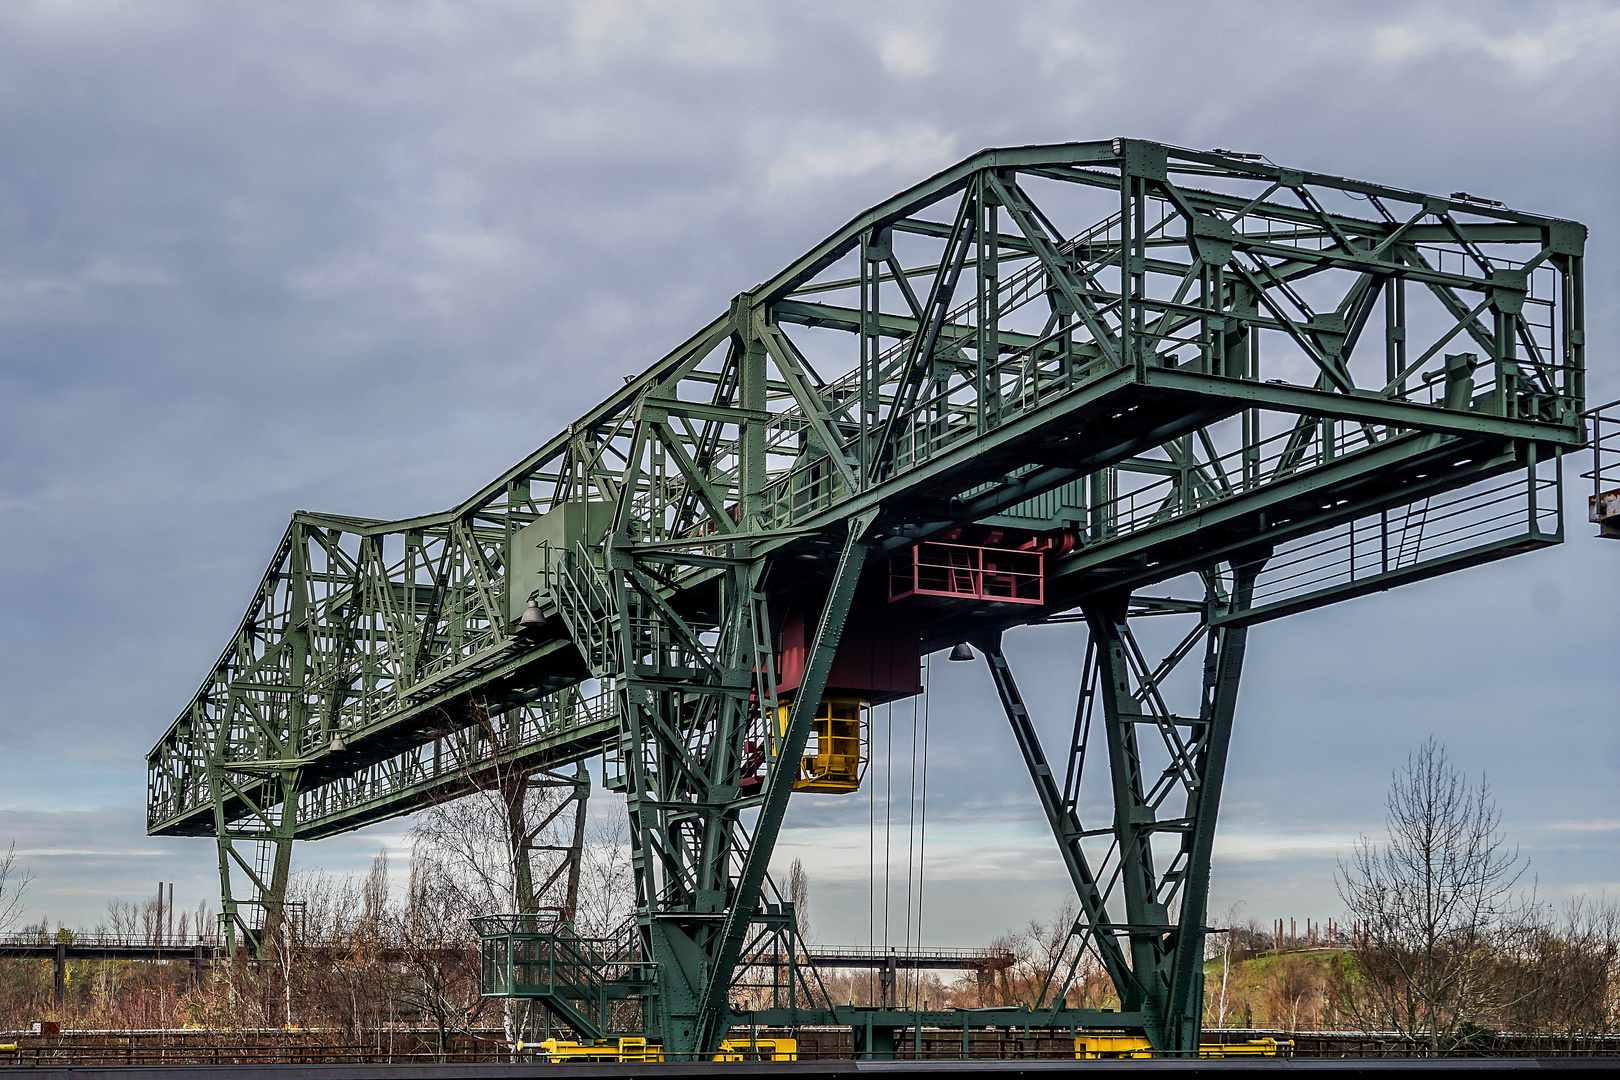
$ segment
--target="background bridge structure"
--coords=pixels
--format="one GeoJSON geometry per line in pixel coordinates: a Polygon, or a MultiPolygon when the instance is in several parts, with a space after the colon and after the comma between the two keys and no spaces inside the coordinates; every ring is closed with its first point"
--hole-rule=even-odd
{"type": "MultiPolygon", "coordinates": [[[[983,656],[1080,904],[1073,934],[1111,977],[1121,1008],[1110,1013],[1067,1007],[1061,971],[1022,1025],[1138,1031],[1167,1055],[1197,1051],[1210,858],[1247,636],[1254,624],[1562,542],[1562,456],[1584,445],[1583,226],[1457,194],[1441,197],[1288,168],[1252,156],[1118,140],[986,150],[858,215],[461,505],[395,522],[297,511],[221,659],[149,755],[149,832],[216,839],[228,933],[251,944],[273,925],[285,897],[291,846],[394,817],[504,775],[545,774],[585,804],[589,759],[627,800],[635,877],[634,964],[596,974],[644,1003],[645,1033],[673,1056],[711,1052],[737,1018],[728,993],[766,936],[792,935],[794,915],[766,873],[791,793],[859,784],[861,741],[839,748],[838,714],[919,692],[918,657],[967,642],[983,656]],[[1074,715],[1035,722],[1000,639],[1009,628],[1082,621],[1089,631],[1074,715]]],[[[898,1024],[967,1024],[952,1013],[866,1011],[804,1000],[754,1023],[849,1023],[872,1052],[898,1024]]]]}

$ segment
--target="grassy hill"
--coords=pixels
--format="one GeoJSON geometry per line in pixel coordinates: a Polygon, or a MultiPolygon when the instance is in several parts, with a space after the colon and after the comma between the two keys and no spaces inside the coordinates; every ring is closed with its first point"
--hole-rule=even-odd
{"type": "Polygon", "coordinates": [[[1206,1027],[1262,1027],[1294,1030],[1318,1028],[1333,1021],[1329,990],[1353,962],[1352,955],[1340,950],[1316,949],[1256,955],[1224,965],[1225,995],[1222,1002],[1223,960],[1219,956],[1205,963],[1205,1002],[1204,1023],[1206,1027]]]}

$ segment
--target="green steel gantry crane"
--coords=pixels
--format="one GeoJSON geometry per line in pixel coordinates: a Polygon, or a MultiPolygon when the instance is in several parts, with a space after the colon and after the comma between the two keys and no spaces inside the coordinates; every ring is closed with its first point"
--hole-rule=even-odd
{"type": "MultiPolygon", "coordinates": [[[[1165,1054],[1196,1051],[1210,856],[1248,628],[1256,623],[1562,541],[1561,456],[1583,445],[1582,227],[1458,193],[1443,198],[1284,167],[1247,155],[1120,140],[985,150],[860,214],[458,507],[398,522],[296,512],[237,633],[149,758],[149,832],[216,838],[228,932],[252,945],[281,912],[293,843],[391,818],[499,775],[548,774],[584,798],[589,780],[557,771],[597,756],[628,802],[637,902],[632,938],[615,954],[539,917],[486,925],[486,962],[547,949],[549,976],[502,971],[588,1036],[603,1033],[608,998],[638,997],[647,1034],[671,1057],[712,1052],[738,1017],[728,992],[766,939],[792,933],[792,908],[772,894],[766,870],[793,789],[856,781],[847,720],[872,703],[917,693],[919,656],[966,642],[982,652],[1081,906],[1074,932],[1110,975],[1123,1007],[1107,1013],[1051,1005],[977,1023],[1135,1030],[1165,1054]],[[1048,757],[1000,642],[1009,627],[1082,620],[1090,632],[1076,712],[1056,757],[1048,757]]],[[[870,1052],[907,1024],[965,1024],[964,1014],[805,1007],[793,1000],[752,1023],[847,1022],[870,1052]]]]}

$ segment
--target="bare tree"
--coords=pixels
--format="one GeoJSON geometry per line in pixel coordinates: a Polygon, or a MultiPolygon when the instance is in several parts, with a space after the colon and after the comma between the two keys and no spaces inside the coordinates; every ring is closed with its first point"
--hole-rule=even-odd
{"type": "MultiPolygon", "coordinates": [[[[394,915],[393,939],[397,941],[408,977],[402,982],[401,995],[407,1006],[434,1025],[437,1054],[442,1061],[447,1059],[452,1033],[469,1029],[487,1005],[480,993],[478,944],[467,921],[466,892],[454,872],[419,845],[414,852],[407,902],[394,915]]],[[[513,1021],[510,1009],[505,1018],[509,1026],[513,1021]]]]}
{"type": "Polygon", "coordinates": [[[386,958],[392,924],[389,900],[389,880],[387,852],[379,852],[366,876],[358,882],[346,875],[333,877],[318,871],[295,874],[289,886],[288,905],[299,917],[280,921],[272,938],[278,960],[285,956],[288,962],[282,967],[285,994],[297,999],[289,1003],[288,1013],[304,1018],[306,1023],[346,1028],[358,1040],[367,1026],[381,1026],[395,979],[386,958]]]}
{"type": "Polygon", "coordinates": [[[1562,1036],[1569,1051],[1578,1050],[1583,1038],[1611,1034],[1620,1029],[1620,906],[1611,901],[1575,897],[1556,913],[1547,906],[1536,907],[1510,934],[1510,947],[1501,960],[1502,978],[1513,987],[1513,1002],[1505,1025],[1513,1030],[1562,1036]]]}
{"type": "Polygon", "coordinates": [[[574,925],[583,937],[606,938],[613,936],[633,913],[636,902],[628,832],[628,821],[623,802],[615,799],[601,800],[593,813],[582,855],[580,888],[574,925]]]}
{"type": "Polygon", "coordinates": [[[583,841],[583,792],[589,784],[582,772],[566,777],[529,765],[520,767],[508,761],[508,749],[519,736],[516,713],[493,715],[487,708],[475,707],[469,725],[448,727],[439,735],[462,775],[464,793],[452,800],[429,806],[417,819],[412,838],[431,847],[471,904],[470,913],[510,912],[532,914],[544,906],[559,908],[571,920],[577,903],[580,851],[583,841]],[[558,855],[545,878],[538,878],[534,858],[536,852],[550,852],[558,855]]]}
{"type": "MultiPolygon", "coordinates": [[[[411,893],[401,931],[416,981],[418,1004],[444,1034],[450,1017],[467,1011],[461,1004],[449,1005],[461,991],[463,929],[468,916],[495,913],[534,914],[544,907],[557,909],[570,924],[576,916],[584,841],[584,797],[590,787],[582,765],[572,778],[509,761],[509,749],[520,736],[517,713],[498,715],[478,706],[469,725],[447,728],[440,736],[462,775],[465,795],[427,807],[414,824],[411,893]],[[537,851],[555,854],[548,873],[541,877],[534,858],[537,851]],[[450,926],[451,912],[462,925],[450,926]]],[[[526,1000],[506,999],[501,1017],[508,1043],[515,1048],[537,1014],[533,1003],[526,1000]]],[[[476,964],[471,969],[476,990],[476,964]]]]}
{"type": "Polygon", "coordinates": [[[1102,1007],[1114,999],[1113,988],[1100,964],[1074,932],[1078,914],[1078,902],[1070,896],[1059,903],[1047,921],[1031,920],[1023,930],[1005,933],[992,940],[988,949],[1004,954],[1009,962],[980,969],[975,975],[976,993],[973,999],[979,1007],[1010,1004],[1041,1008],[1061,1001],[1069,1006],[1102,1007]]]}
{"type": "Polygon", "coordinates": [[[1366,1030],[1394,1030],[1410,1034],[1432,1053],[1464,1046],[1483,1023],[1493,1023],[1507,1003],[1495,971],[1495,936],[1521,906],[1513,891],[1527,866],[1517,850],[1507,845],[1500,827],[1500,814],[1484,775],[1475,784],[1451,763],[1442,746],[1431,737],[1394,772],[1386,802],[1388,841],[1381,846],[1361,837],[1349,862],[1341,862],[1336,878],[1341,897],[1362,931],[1365,946],[1359,953],[1360,978],[1342,982],[1343,1006],[1366,1030]]]}
{"type": "MultiPolygon", "coordinates": [[[[1215,1004],[1215,1027],[1222,1028],[1226,1027],[1228,990],[1233,960],[1233,945],[1241,943],[1238,916],[1243,905],[1241,901],[1230,906],[1223,921],[1225,925],[1221,928],[1218,950],[1212,936],[1205,938],[1205,961],[1219,955],[1221,962],[1221,974],[1215,1004]]],[[[1206,997],[1213,988],[1206,986],[1206,997]]],[[[1206,1014],[1210,1011],[1206,1005],[1206,1014]]]]}
{"type": "Polygon", "coordinates": [[[795,858],[790,867],[788,879],[788,898],[793,905],[798,936],[808,945],[812,940],[809,909],[809,878],[800,859],[795,858]]]}
{"type": "Polygon", "coordinates": [[[0,934],[10,933],[24,910],[22,899],[32,879],[32,874],[27,870],[16,865],[15,841],[9,845],[5,857],[0,860],[0,934]]]}

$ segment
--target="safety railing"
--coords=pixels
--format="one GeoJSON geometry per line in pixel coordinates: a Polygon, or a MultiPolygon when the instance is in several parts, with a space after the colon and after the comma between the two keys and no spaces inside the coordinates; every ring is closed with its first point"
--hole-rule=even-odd
{"type": "Polygon", "coordinates": [[[213,949],[219,942],[213,935],[203,935],[184,939],[155,933],[138,933],[132,934],[60,930],[41,934],[13,934],[0,936],[0,950],[51,947],[60,944],[74,948],[103,949],[131,948],[136,949],[156,948],[180,950],[189,950],[198,945],[213,949]]]}
{"type": "Polygon", "coordinates": [[[1038,605],[1044,602],[1043,556],[1041,552],[1014,550],[929,541],[913,546],[890,559],[889,600],[896,601],[915,597],[1038,605]]]}
{"type": "Polygon", "coordinates": [[[613,670],[615,653],[611,621],[614,608],[610,591],[602,580],[589,551],[581,544],[576,544],[577,551],[572,553],[548,549],[545,567],[545,593],[555,604],[572,638],[583,654],[592,672],[600,676],[613,670]]]}
{"type": "Polygon", "coordinates": [[[528,996],[587,1003],[586,1016],[591,1006],[601,1004],[606,983],[621,977],[627,970],[644,978],[646,965],[636,959],[615,954],[623,949],[622,942],[580,936],[560,912],[550,911],[534,914],[500,914],[477,916],[470,920],[481,939],[481,992],[488,996],[528,996]]]}
{"type": "Polygon", "coordinates": [[[1600,535],[1607,538],[1620,538],[1620,399],[1587,411],[1581,416],[1591,424],[1590,444],[1593,450],[1593,468],[1580,476],[1592,481],[1592,492],[1588,501],[1589,521],[1600,526],[1600,535]]]}
{"type": "Polygon", "coordinates": [[[615,726],[618,714],[617,699],[610,685],[603,685],[596,693],[586,694],[571,689],[501,716],[499,739],[471,739],[466,732],[448,734],[376,763],[352,775],[299,794],[299,820],[302,827],[316,827],[371,802],[427,790],[460,779],[474,777],[498,759],[510,759],[540,752],[577,731],[615,726]]]}
{"type": "Polygon", "coordinates": [[[1482,486],[1436,496],[1402,508],[1365,515],[1338,527],[1279,547],[1256,580],[1251,611],[1260,612],[1362,584],[1374,584],[1392,574],[1420,572],[1423,566],[1444,564],[1447,560],[1485,556],[1492,548],[1552,542],[1557,536],[1560,483],[1554,463],[1551,475],[1536,475],[1526,468],[1482,486]]]}
{"type": "Polygon", "coordinates": [[[1251,446],[1232,449],[1209,460],[1190,460],[1183,464],[1167,459],[1124,464],[1116,472],[1119,484],[1129,486],[1104,503],[1099,517],[1105,522],[1103,538],[1126,534],[1202,510],[1213,504],[1310,471],[1380,443],[1394,432],[1359,424],[1328,424],[1278,433],[1251,446]]]}
{"type": "Polygon", "coordinates": [[[997,949],[903,948],[878,946],[842,945],[817,945],[809,948],[801,961],[835,967],[840,959],[859,961],[883,961],[892,957],[898,962],[934,961],[939,962],[958,960],[976,963],[1010,965],[1017,959],[1011,951],[997,949]]]}

